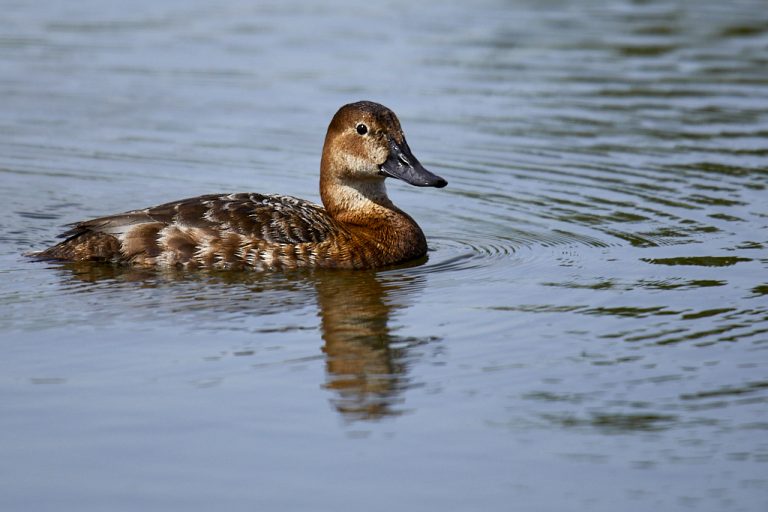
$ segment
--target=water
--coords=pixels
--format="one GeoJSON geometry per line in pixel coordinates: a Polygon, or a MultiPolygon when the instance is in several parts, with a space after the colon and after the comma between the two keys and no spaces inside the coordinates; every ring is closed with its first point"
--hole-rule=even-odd
{"type": "Polygon", "coordinates": [[[0,23],[0,504],[1,510],[511,510],[653,510],[759,511],[768,506],[768,355],[768,6],[762,1],[487,1],[455,6],[436,2],[132,2],[5,2],[0,23]],[[284,193],[316,200],[319,158],[326,125],[339,105],[361,99],[377,100],[398,112],[416,157],[450,182],[446,190],[418,189],[390,182],[390,195],[424,228],[431,246],[428,262],[375,272],[313,272],[262,274],[161,272],[27,261],[21,254],[53,243],[64,223],[205,193],[237,191],[284,193]]]}

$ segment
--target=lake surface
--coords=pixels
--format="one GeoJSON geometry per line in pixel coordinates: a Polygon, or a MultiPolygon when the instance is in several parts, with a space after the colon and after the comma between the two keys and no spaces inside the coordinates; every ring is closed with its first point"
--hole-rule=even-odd
{"type": "Polygon", "coordinates": [[[768,509],[768,7],[764,1],[623,1],[331,2],[29,2],[4,0],[0,28],[0,509],[46,511],[286,510],[761,511],[768,509]],[[378,101],[397,111],[416,157],[450,184],[438,191],[389,182],[391,198],[419,222],[430,241],[429,261],[373,272],[228,273],[151,271],[106,266],[28,261],[22,254],[54,243],[63,224],[205,193],[247,191],[290,194],[316,201],[319,158],[327,124],[340,105],[362,99],[378,101]]]}

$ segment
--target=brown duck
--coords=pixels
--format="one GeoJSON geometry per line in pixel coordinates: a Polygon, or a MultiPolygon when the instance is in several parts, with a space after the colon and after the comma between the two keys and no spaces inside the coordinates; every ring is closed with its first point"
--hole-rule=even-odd
{"type": "Polygon", "coordinates": [[[44,259],[111,262],[143,266],[230,269],[348,268],[357,269],[375,268],[404,262],[424,256],[427,250],[425,235],[415,221],[392,203],[386,193],[385,178],[392,177],[420,187],[445,187],[446,180],[427,171],[412,154],[396,116],[391,110],[377,103],[362,101],[343,106],[334,116],[328,128],[321,159],[320,192],[323,206],[290,196],[243,193],[206,195],[76,223],[60,236],[64,241],[32,256],[44,259]]]}

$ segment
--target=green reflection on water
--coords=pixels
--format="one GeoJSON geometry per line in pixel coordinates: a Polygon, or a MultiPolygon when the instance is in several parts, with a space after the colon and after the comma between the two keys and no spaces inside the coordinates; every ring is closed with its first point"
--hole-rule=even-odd
{"type": "Polygon", "coordinates": [[[662,258],[640,258],[640,260],[649,263],[658,265],[679,266],[694,266],[717,267],[722,267],[731,266],[741,262],[745,262],[752,261],[752,258],[734,257],[729,256],[725,257],[703,256],[701,257],[684,257],[662,258]]]}
{"type": "Polygon", "coordinates": [[[541,416],[545,419],[562,427],[591,427],[598,428],[608,433],[629,433],[637,431],[659,431],[672,427],[677,421],[677,416],[673,415],[650,413],[627,414],[615,413],[593,413],[585,418],[567,414],[546,414],[541,416]]]}

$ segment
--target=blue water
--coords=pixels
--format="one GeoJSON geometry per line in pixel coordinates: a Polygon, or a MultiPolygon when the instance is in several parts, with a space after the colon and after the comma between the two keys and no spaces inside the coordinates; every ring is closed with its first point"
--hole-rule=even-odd
{"type": "Polygon", "coordinates": [[[486,1],[451,5],[435,2],[140,2],[0,2],[0,401],[0,511],[285,510],[763,511],[768,507],[768,250],[768,10],[764,1],[486,1]],[[440,191],[388,183],[391,198],[420,223],[430,242],[428,262],[372,272],[293,272],[285,274],[163,271],[30,261],[22,253],[52,245],[63,224],[205,193],[247,191],[290,194],[316,201],[320,153],[327,124],[340,105],[362,99],[377,101],[397,111],[416,157],[450,184],[440,191]]]}

